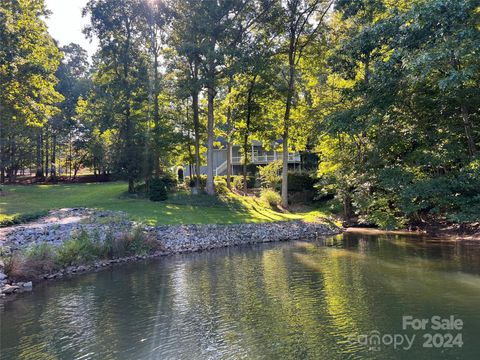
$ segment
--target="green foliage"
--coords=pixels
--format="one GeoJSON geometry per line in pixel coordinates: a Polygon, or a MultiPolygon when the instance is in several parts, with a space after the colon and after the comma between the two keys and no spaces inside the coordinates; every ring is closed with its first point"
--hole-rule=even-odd
{"type": "Polygon", "coordinates": [[[215,190],[217,195],[224,195],[228,193],[229,191],[225,177],[215,177],[215,190]]]}
{"type": "Polygon", "coordinates": [[[32,259],[42,260],[47,259],[53,259],[55,254],[54,248],[50,245],[47,243],[43,243],[39,244],[35,243],[28,249],[26,254],[27,258],[32,259]]]}
{"type": "Polygon", "coordinates": [[[145,255],[150,254],[160,249],[160,245],[156,240],[152,239],[145,234],[142,229],[138,227],[133,230],[133,232],[114,237],[112,234],[108,234],[103,244],[103,257],[111,259],[135,255],[145,255]]]}
{"type": "Polygon", "coordinates": [[[281,174],[283,166],[281,159],[270,163],[264,166],[259,168],[259,177],[261,181],[262,186],[274,189],[278,187],[281,182],[281,174]]]}
{"type": "Polygon", "coordinates": [[[104,253],[103,245],[101,243],[97,234],[93,235],[93,236],[85,231],[81,231],[81,232],[63,244],[58,248],[56,260],[57,264],[63,267],[73,265],[77,265],[89,263],[98,258],[104,253]]]}
{"type": "Polygon", "coordinates": [[[157,241],[146,236],[141,228],[136,228],[130,233],[115,236],[111,233],[107,234],[103,242],[99,240],[98,234],[90,234],[85,231],[80,232],[78,235],[63,244],[57,250],[54,258],[56,263],[60,266],[64,267],[72,265],[88,264],[95,260],[108,258],[109,259],[118,258],[135,255],[143,255],[150,254],[160,249],[160,245],[157,241]]]}
{"type": "MultiPolygon", "coordinates": [[[[54,89],[57,82],[54,74],[60,63],[61,55],[48,31],[44,18],[47,14],[47,10],[43,1],[1,1],[0,6],[0,81],[2,88],[0,95],[0,105],[2,109],[0,113],[2,127],[6,124],[14,124],[21,127],[41,127],[47,120],[51,116],[57,112],[56,103],[62,100],[61,95],[54,89]]],[[[2,137],[7,138],[3,133],[2,137]]]]}
{"type": "Polygon", "coordinates": [[[56,255],[54,247],[46,243],[42,243],[40,244],[35,244],[28,249],[25,255],[24,260],[23,271],[28,268],[28,271],[32,273],[32,275],[43,274],[48,273],[55,269],[55,257],[56,255]]]}
{"type": "MultiPolygon", "coordinates": [[[[52,163],[71,169],[73,177],[86,166],[97,173],[129,179],[129,192],[133,192],[135,182],[157,176],[164,170],[186,163],[211,166],[206,151],[217,135],[241,146],[247,163],[253,139],[261,141],[268,148],[315,152],[301,158],[310,168],[318,156],[318,195],[334,198],[343,205],[345,218],[360,218],[388,227],[439,216],[458,222],[478,220],[478,176],[474,170],[480,144],[480,56],[479,0],[433,0],[388,2],[384,0],[292,1],[182,1],[90,0],[83,11],[90,20],[86,35],[99,38],[100,48],[90,69],[85,51],[73,43],[62,48],[63,60],[43,20],[47,14],[43,0],[35,1],[4,1],[0,3],[0,164],[2,180],[14,181],[20,169],[35,168],[41,179],[52,163]],[[199,94],[206,92],[205,101],[199,101],[199,94]]],[[[261,185],[276,190],[281,184],[284,204],[288,201],[287,191],[313,190],[313,179],[307,174],[289,174],[280,182],[281,161],[259,168],[261,185]]],[[[195,209],[186,215],[141,204],[135,211],[151,221],[178,221],[172,217],[190,218],[195,209]]],[[[176,186],[176,177],[170,174],[152,182],[152,200],[163,200],[176,186]]],[[[25,221],[9,209],[8,216],[0,215],[0,226],[25,221]]],[[[248,188],[255,187],[255,165],[248,164],[248,188]]],[[[228,195],[223,182],[217,182],[217,195],[228,195]]],[[[243,178],[233,177],[233,187],[243,190],[243,178]]],[[[206,176],[201,177],[201,188],[206,189],[206,176]]],[[[118,205],[115,198],[108,198],[108,203],[118,205]]],[[[76,198],[74,204],[90,202],[76,198]]],[[[200,213],[197,218],[213,220],[200,213]]],[[[213,195],[211,180],[207,190],[213,195]]],[[[175,201],[185,200],[181,194],[175,201]]]]}
{"type": "Polygon", "coordinates": [[[146,235],[141,228],[135,228],[132,232],[114,236],[112,232],[107,234],[103,242],[99,240],[98,234],[91,234],[85,231],[82,231],[71,239],[67,241],[57,248],[46,243],[34,244],[24,253],[17,252],[5,260],[5,272],[14,279],[23,279],[28,280],[64,267],[71,266],[85,265],[100,259],[112,259],[136,255],[146,255],[162,249],[160,243],[154,239],[146,235]]]}
{"type": "Polygon", "coordinates": [[[163,179],[159,179],[157,178],[151,180],[149,190],[149,197],[151,201],[163,201],[167,200],[168,196],[167,191],[167,187],[163,179]]]}
{"type": "Polygon", "coordinates": [[[258,167],[259,168],[256,164],[252,163],[248,163],[247,166],[247,174],[251,176],[255,176],[258,171],[258,167]]]}
{"type": "MultiPolygon", "coordinates": [[[[244,180],[242,175],[238,175],[233,177],[233,181],[232,185],[235,189],[239,190],[243,190],[244,188],[244,180]]],[[[255,186],[256,181],[255,177],[251,176],[247,176],[247,189],[253,189],[255,186]]]]}
{"type": "MultiPolygon", "coordinates": [[[[206,181],[207,179],[206,175],[200,175],[200,185],[201,189],[204,189],[206,185],[206,181]]],[[[188,181],[190,187],[195,187],[195,177],[186,177],[186,179],[184,180],[188,181]]]]}
{"type": "Polygon", "coordinates": [[[155,240],[150,238],[146,236],[141,228],[135,228],[132,233],[125,236],[122,240],[126,242],[126,248],[127,254],[132,255],[144,255],[149,254],[159,249],[159,244],[155,240]]]}
{"type": "Polygon", "coordinates": [[[161,176],[160,179],[163,183],[168,192],[174,191],[178,183],[176,176],[172,173],[168,172],[161,176]]]}
{"type": "Polygon", "coordinates": [[[477,70],[480,65],[479,57],[473,55],[480,44],[480,33],[478,29],[478,2],[470,0],[430,0],[419,2],[405,2],[393,5],[382,2],[361,0],[357,2],[341,1],[336,6],[336,19],[332,22],[341,35],[331,43],[332,50],[327,59],[331,71],[325,84],[318,89],[337,103],[325,116],[319,132],[319,187],[322,194],[335,194],[343,204],[346,217],[355,217],[387,228],[400,227],[409,221],[421,221],[442,218],[454,221],[478,221],[478,178],[473,169],[479,142],[478,114],[480,76],[477,70]]]}
{"type": "Polygon", "coordinates": [[[37,211],[37,212],[22,214],[17,215],[12,217],[8,217],[4,219],[0,219],[0,228],[3,227],[11,226],[19,224],[27,223],[38,219],[39,218],[44,216],[47,215],[47,211],[37,211]]]}
{"type": "Polygon", "coordinates": [[[265,188],[261,190],[261,197],[260,197],[262,201],[268,204],[272,207],[276,207],[281,204],[282,200],[282,199],[279,193],[269,188],[265,188]]]}
{"type": "Polygon", "coordinates": [[[103,248],[103,253],[104,257],[111,259],[125,257],[128,253],[128,247],[127,236],[116,237],[111,233],[107,233],[104,241],[103,248]]]}
{"type": "Polygon", "coordinates": [[[293,192],[310,191],[314,190],[315,180],[310,173],[304,172],[288,172],[288,190],[293,192]]]}
{"type": "Polygon", "coordinates": [[[480,172],[476,169],[463,169],[458,174],[446,175],[439,177],[419,179],[407,185],[400,194],[400,205],[402,209],[408,216],[415,217],[420,217],[428,215],[444,216],[453,221],[459,222],[478,221],[480,205],[479,206],[480,172]]]}

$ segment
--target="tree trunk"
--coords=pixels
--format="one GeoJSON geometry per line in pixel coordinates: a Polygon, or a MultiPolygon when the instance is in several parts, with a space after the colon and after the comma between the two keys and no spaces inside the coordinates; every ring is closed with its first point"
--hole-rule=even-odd
{"type": "Polygon", "coordinates": [[[56,153],[57,141],[57,137],[55,133],[53,134],[52,135],[52,165],[51,176],[53,180],[56,180],[57,173],[56,164],[56,153]]]}
{"type": "MultiPolygon", "coordinates": [[[[188,155],[189,153],[188,160],[188,165],[190,180],[193,179],[193,171],[192,160],[193,156],[191,146],[192,145],[188,144],[188,155]]],[[[190,130],[188,133],[190,139],[190,130]]],[[[185,173],[184,175],[184,180],[185,178],[185,173]]]]}
{"type": "Polygon", "coordinates": [[[10,150],[8,174],[9,183],[15,183],[16,181],[16,175],[17,171],[18,163],[16,159],[16,142],[14,136],[10,137],[9,141],[10,147],[9,145],[10,150]]]}
{"type": "Polygon", "coordinates": [[[159,177],[161,172],[160,165],[160,124],[159,103],[158,99],[159,91],[159,79],[158,68],[159,64],[158,59],[158,53],[155,47],[154,52],[154,127],[155,129],[154,134],[155,138],[154,145],[155,147],[153,157],[154,155],[154,172],[156,177],[159,177]]]}
{"type": "Polygon", "coordinates": [[[192,94],[192,105],[194,125],[195,149],[195,186],[198,190],[200,187],[200,167],[201,163],[200,152],[200,132],[199,125],[200,127],[199,120],[199,95],[197,90],[195,89],[192,94]]]}
{"type": "Polygon", "coordinates": [[[216,79],[216,61],[215,57],[216,51],[215,49],[216,45],[215,33],[209,40],[209,51],[207,65],[207,106],[208,110],[207,117],[207,174],[206,191],[208,195],[215,195],[214,180],[213,158],[214,128],[214,107],[216,79]]]}
{"type": "Polygon", "coordinates": [[[125,129],[126,153],[124,154],[125,158],[128,182],[128,193],[135,193],[134,182],[134,168],[137,164],[134,164],[134,150],[132,125],[131,112],[131,106],[130,102],[131,98],[131,88],[128,79],[130,68],[130,57],[129,53],[130,49],[131,33],[130,23],[127,19],[126,26],[127,38],[124,47],[123,72],[123,87],[125,91],[125,129]]]}
{"type": "MultiPolygon", "coordinates": [[[[227,126],[227,150],[226,148],[227,153],[227,157],[226,161],[227,165],[227,176],[226,178],[227,188],[231,190],[232,163],[232,138],[233,134],[231,115],[231,107],[229,102],[227,112],[227,122],[226,120],[227,126]]],[[[231,92],[231,85],[229,82],[228,90],[228,94],[232,93],[231,92]]]]}
{"type": "Polygon", "coordinates": [[[227,150],[226,148],[227,154],[227,172],[226,176],[227,188],[231,190],[232,186],[231,187],[232,167],[232,144],[230,139],[227,139],[227,150]]]}
{"type": "Polygon", "coordinates": [[[73,157],[72,140],[72,134],[70,130],[69,135],[69,160],[68,165],[69,177],[71,180],[72,176],[72,167],[73,157]]]}
{"type": "Polygon", "coordinates": [[[257,77],[255,74],[252,79],[248,90],[247,101],[247,110],[246,127],[244,137],[244,151],[243,174],[243,180],[244,194],[246,195],[248,190],[247,181],[247,173],[248,151],[248,138],[250,133],[251,121],[252,108],[253,96],[254,89],[257,77]]]}
{"type": "Polygon", "coordinates": [[[243,189],[244,195],[247,195],[248,188],[247,183],[247,173],[248,153],[248,148],[249,150],[248,141],[248,130],[246,130],[244,136],[243,151],[244,155],[242,171],[243,179],[243,189]]]}
{"type": "Polygon", "coordinates": [[[469,155],[471,156],[475,156],[477,152],[476,146],[472,133],[472,126],[468,110],[465,104],[461,105],[462,116],[464,127],[464,129],[467,140],[469,155]]]}
{"type": "MultiPolygon", "coordinates": [[[[3,119],[0,119],[0,170],[0,183],[3,184],[5,183],[5,159],[4,138],[3,123],[3,119]]],[[[1,112],[2,107],[0,105],[0,116],[2,115],[1,112]]]]}
{"type": "Polygon", "coordinates": [[[352,219],[353,209],[352,200],[350,195],[345,195],[343,203],[344,211],[344,216],[345,222],[346,222],[348,226],[350,223],[351,217],[352,219]]]}
{"type": "MultiPolygon", "coordinates": [[[[465,134],[467,141],[468,151],[470,156],[475,156],[477,152],[476,145],[473,137],[472,124],[470,118],[469,112],[466,105],[462,99],[460,101],[460,105],[465,134]]],[[[450,62],[455,71],[460,71],[462,67],[459,60],[455,54],[454,50],[451,50],[451,57],[450,62]]],[[[463,83],[460,88],[463,93],[463,83]]]]}
{"type": "Polygon", "coordinates": [[[294,39],[290,39],[289,64],[289,78],[285,111],[284,120],[284,130],[282,138],[283,140],[282,165],[283,163],[282,172],[282,184],[281,188],[282,204],[284,207],[288,207],[288,151],[289,129],[290,115],[293,96],[294,88],[295,65],[294,52],[294,39]]]}
{"type": "Polygon", "coordinates": [[[49,160],[49,130],[47,125],[45,128],[45,176],[48,180],[50,165],[49,160]]]}
{"type": "Polygon", "coordinates": [[[213,158],[214,126],[214,100],[215,96],[214,81],[213,66],[214,65],[210,64],[210,78],[207,91],[208,91],[208,105],[207,128],[207,177],[206,190],[207,194],[211,195],[215,195],[214,183],[213,162],[213,158]]]}
{"type": "Polygon", "coordinates": [[[43,166],[42,145],[42,129],[40,128],[36,130],[37,134],[36,135],[36,173],[35,177],[38,179],[43,179],[44,177],[43,166]]]}

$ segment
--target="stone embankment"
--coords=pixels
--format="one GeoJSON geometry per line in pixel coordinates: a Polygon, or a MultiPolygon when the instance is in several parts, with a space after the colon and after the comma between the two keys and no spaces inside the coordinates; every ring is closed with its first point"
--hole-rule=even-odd
{"type": "MultiPolygon", "coordinates": [[[[118,259],[100,260],[91,264],[76,266],[71,266],[52,273],[42,275],[41,279],[51,279],[94,270],[107,267],[113,264],[133,261],[180,253],[203,251],[222,247],[271,242],[314,239],[320,237],[339,233],[340,229],[334,226],[319,222],[294,221],[252,224],[237,224],[221,225],[217,224],[199,225],[148,226],[131,221],[125,213],[80,208],[82,209],[63,209],[50,212],[48,216],[31,223],[4,228],[0,229],[0,255],[7,257],[16,252],[25,252],[34,244],[46,243],[58,247],[82,231],[97,237],[100,241],[104,241],[107,235],[115,237],[131,232],[134,228],[140,228],[145,235],[158,242],[160,250],[152,254],[131,256],[118,259]]],[[[4,272],[4,264],[0,261],[0,297],[19,292],[31,290],[33,285],[31,281],[23,282],[12,282],[4,272]]]]}

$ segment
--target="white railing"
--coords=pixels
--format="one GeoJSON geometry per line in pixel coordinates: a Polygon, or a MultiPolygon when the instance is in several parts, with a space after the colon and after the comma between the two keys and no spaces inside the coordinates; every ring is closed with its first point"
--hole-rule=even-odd
{"type": "Polygon", "coordinates": [[[224,162],[215,169],[215,176],[217,176],[227,169],[227,161],[224,162]]]}
{"type": "MultiPolygon", "coordinates": [[[[274,153],[273,155],[269,154],[260,155],[256,152],[251,155],[251,162],[255,164],[267,164],[277,160],[282,160],[282,153],[274,153]]],[[[226,160],[215,169],[215,176],[218,176],[227,170],[227,161],[226,160]]],[[[288,153],[288,162],[301,162],[301,157],[299,153],[288,153]]],[[[232,159],[232,165],[242,165],[244,162],[244,156],[233,156],[232,159]]]]}
{"type": "Polygon", "coordinates": [[[243,164],[244,160],[243,156],[239,156],[237,157],[232,157],[232,164],[237,165],[243,164]]]}
{"type": "MultiPolygon", "coordinates": [[[[265,164],[270,163],[274,161],[282,159],[282,153],[276,153],[272,155],[270,154],[266,154],[262,155],[254,154],[251,157],[251,162],[257,164],[265,164]]],[[[288,153],[288,162],[300,162],[301,158],[299,153],[288,153]]],[[[238,156],[236,157],[232,157],[232,164],[236,165],[243,164],[244,160],[243,156],[238,156]]]]}

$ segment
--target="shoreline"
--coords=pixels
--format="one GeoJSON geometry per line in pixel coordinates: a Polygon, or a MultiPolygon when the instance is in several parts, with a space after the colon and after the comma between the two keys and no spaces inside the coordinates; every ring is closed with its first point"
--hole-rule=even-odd
{"type": "Polygon", "coordinates": [[[62,209],[51,213],[39,221],[33,223],[20,225],[2,229],[0,233],[0,245],[11,254],[22,253],[34,244],[48,244],[53,247],[60,246],[71,238],[72,234],[79,231],[100,232],[105,235],[107,231],[117,231],[116,237],[127,229],[140,228],[143,234],[156,243],[158,250],[149,254],[138,254],[121,257],[107,258],[99,258],[87,264],[78,264],[57,268],[52,271],[40,274],[31,278],[18,280],[10,277],[8,273],[4,273],[0,263],[0,299],[11,298],[14,294],[31,291],[35,284],[49,280],[58,279],[99,270],[123,263],[130,263],[172,255],[207,251],[220,248],[267,243],[300,240],[312,240],[320,237],[329,236],[341,233],[344,230],[326,222],[309,222],[298,220],[264,223],[188,225],[152,226],[140,225],[128,220],[121,214],[110,212],[103,212],[90,209],[62,209]],[[109,222],[115,216],[115,221],[109,222]]]}
{"type": "Polygon", "coordinates": [[[446,228],[435,228],[419,230],[410,230],[406,229],[396,230],[386,230],[364,227],[349,227],[345,228],[345,233],[356,233],[368,235],[401,235],[410,236],[427,237],[440,240],[456,242],[465,242],[480,243],[480,232],[470,232],[472,233],[446,228]]]}

